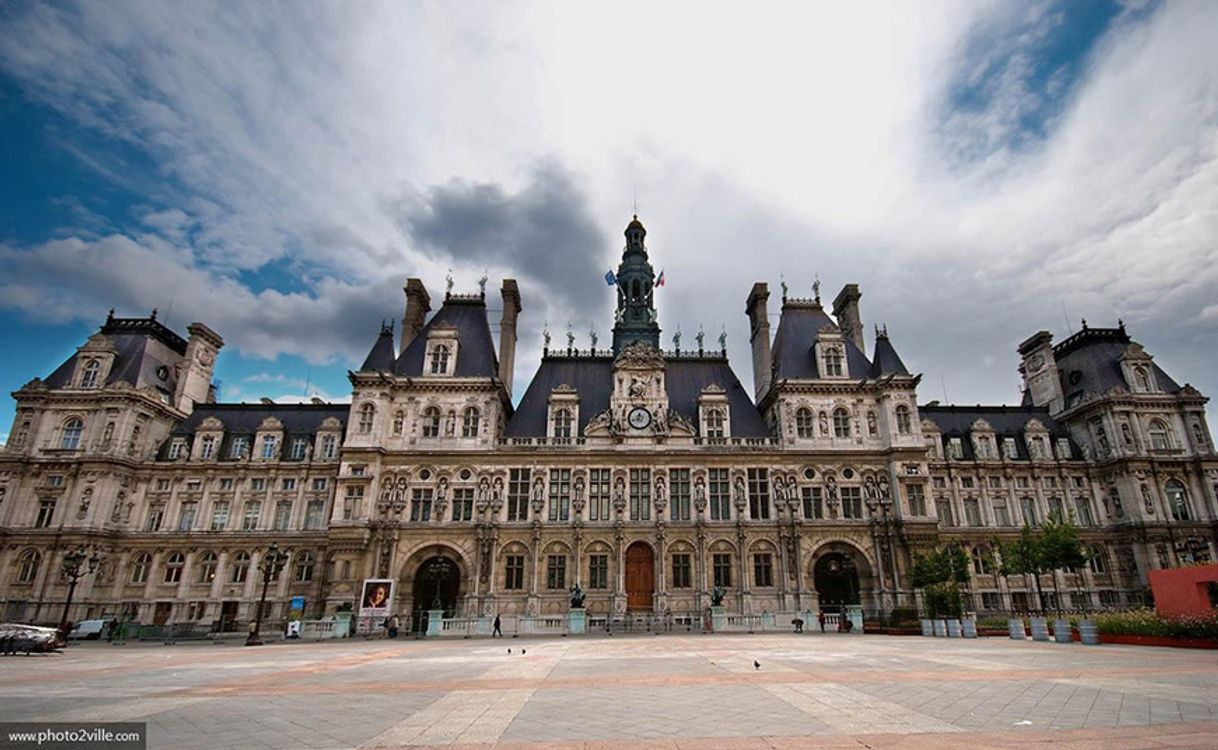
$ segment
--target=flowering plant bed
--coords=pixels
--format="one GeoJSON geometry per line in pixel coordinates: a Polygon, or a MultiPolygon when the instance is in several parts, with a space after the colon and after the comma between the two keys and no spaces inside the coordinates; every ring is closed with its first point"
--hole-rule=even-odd
{"type": "Polygon", "coordinates": [[[1201,648],[1218,648],[1218,615],[1212,613],[1200,616],[1163,618],[1152,610],[1132,610],[1134,611],[1097,614],[1094,619],[1103,643],[1119,643],[1201,648]]]}
{"type": "Polygon", "coordinates": [[[1114,644],[1152,646],[1203,649],[1218,649],[1218,639],[1176,638],[1174,637],[1100,633],[1100,639],[1102,644],[1114,644]]]}

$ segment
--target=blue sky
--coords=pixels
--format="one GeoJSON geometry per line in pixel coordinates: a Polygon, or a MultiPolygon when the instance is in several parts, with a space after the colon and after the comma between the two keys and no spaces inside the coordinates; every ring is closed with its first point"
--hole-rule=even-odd
{"type": "MultiPolygon", "coordinates": [[[[1084,316],[1094,325],[1113,325],[1119,316],[1175,378],[1218,393],[1211,352],[1218,343],[1218,214],[1218,53],[1205,33],[1218,27],[1218,6],[1210,3],[944,2],[865,8],[816,6],[703,7],[696,33],[676,8],[579,8],[564,4],[438,6],[429,4],[301,5],[291,15],[266,4],[12,3],[0,8],[0,340],[0,386],[7,392],[51,371],[103,321],[108,307],[132,316],[156,307],[176,330],[201,319],[227,339],[217,370],[225,400],[347,398],[346,370],[358,364],[385,318],[400,319],[404,278],[419,275],[438,296],[450,267],[460,292],[482,276],[520,278],[524,298],[517,394],[535,367],[545,323],[559,337],[570,322],[582,341],[593,325],[607,341],[613,298],[599,279],[615,260],[636,194],[655,262],[669,281],[658,304],[664,333],[726,330],[736,372],[751,380],[743,302],[753,280],[785,281],[802,294],[819,274],[828,297],[846,282],[863,286],[863,322],[886,324],[907,365],[925,375],[922,399],[1006,403],[1019,400],[1015,345],[1041,327],[1063,338],[1084,316]]],[[[0,437],[9,430],[14,404],[0,402],[0,437]]]]}

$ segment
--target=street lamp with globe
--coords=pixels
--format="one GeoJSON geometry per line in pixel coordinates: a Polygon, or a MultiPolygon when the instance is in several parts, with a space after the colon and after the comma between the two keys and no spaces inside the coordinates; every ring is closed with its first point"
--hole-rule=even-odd
{"type": "Polygon", "coordinates": [[[85,547],[81,545],[76,550],[66,553],[62,562],[62,572],[68,583],[68,592],[59,626],[60,635],[66,639],[69,613],[76,587],[80,579],[97,571],[101,562],[100,556],[95,550],[91,556],[87,556],[85,547]]]}
{"type": "Polygon", "coordinates": [[[270,581],[276,578],[288,561],[288,553],[279,550],[276,543],[272,543],[260,561],[258,568],[262,575],[262,591],[255,619],[245,645],[250,646],[262,645],[260,630],[270,581]]]}

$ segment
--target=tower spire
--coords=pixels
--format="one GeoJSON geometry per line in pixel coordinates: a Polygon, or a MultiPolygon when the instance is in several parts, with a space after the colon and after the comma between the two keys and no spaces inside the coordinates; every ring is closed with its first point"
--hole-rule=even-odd
{"type": "Polygon", "coordinates": [[[631,343],[643,341],[658,349],[660,332],[654,302],[655,272],[648,259],[648,254],[645,244],[646,229],[635,214],[625,230],[626,244],[616,276],[617,286],[617,303],[613,333],[613,349],[616,354],[631,343]]]}

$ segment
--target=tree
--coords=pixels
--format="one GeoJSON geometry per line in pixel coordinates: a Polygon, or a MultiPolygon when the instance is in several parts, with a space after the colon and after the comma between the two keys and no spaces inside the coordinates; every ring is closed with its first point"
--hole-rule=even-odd
{"type": "Polygon", "coordinates": [[[959,618],[964,608],[958,585],[969,583],[969,557],[958,543],[953,542],[941,548],[937,547],[925,553],[915,553],[910,578],[911,585],[924,590],[924,603],[928,613],[933,618],[948,617],[959,618]]]}
{"type": "MultiPolygon", "coordinates": [[[[1089,561],[1081,541],[1078,527],[1072,523],[1053,516],[1038,528],[1025,525],[1016,539],[1005,543],[995,540],[994,544],[1001,552],[1001,562],[1000,573],[1005,576],[1018,575],[1033,576],[1037,592],[1038,610],[1043,614],[1045,607],[1040,575],[1060,569],[1077,569],[1089,561]]],[[[1057,608],[1060,614],[1060,596],[1056,596],[1058,603],[1057,608]]],[[[1054,583],[1054,594],[1058,594],[1055,578],[1054,583]]]]}
{"type": "MultiPolygon", "coordinates": [[[[1089,559],[1081,540],[1078,527],[1069,521],[1051,517],[1039,530],[1042,561],[1046,570],[1077,570],[1088,563],[1089,559]]],[[[1060,614],[1060,596],[1058,596],[1058,608],[1060,614]]],[[[1057,589],[1055,576],[1054,582],[1055,594],[1057,589]]]]}
{"type": "Polygon", "coordinates": [[[1008,577],[1013,575],[1034,576],[1037,595],[1038,611],[1044,612],[1043,593],[1041,589],[1040,575],[1044,572],[1044,561],[1039,534],[1029,525],[1025,524],[1017,538],[1008,542],[994,541],[995,548],[999,549],[1001,557],[1000,574],[1008,577]]]}

